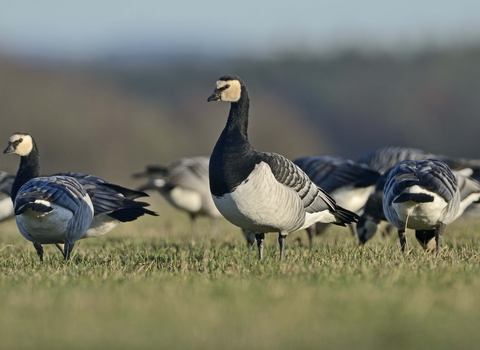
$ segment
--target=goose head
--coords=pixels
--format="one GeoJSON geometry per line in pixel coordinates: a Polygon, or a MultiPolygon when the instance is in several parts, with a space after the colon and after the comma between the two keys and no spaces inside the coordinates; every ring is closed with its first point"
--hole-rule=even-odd
{"type": "Polygon", "coordinates": [[[236,76],[232,75],[222,76],[216,83],[214,93],[207,99],[208,102],[215,101],[234,102],[238,102],[242,95],[242,90],[244,89],[244,85],[240,78],[236,76]]]}
{"type": "Polygon", "coordinates": [[[29,134],[25,133],[15,133],[10,136],[7,148],[4,150],[3,154],[16,154],[20,156],[27,156],[32,151],[34,147],[34,143],[33,139],[29,134]]]}

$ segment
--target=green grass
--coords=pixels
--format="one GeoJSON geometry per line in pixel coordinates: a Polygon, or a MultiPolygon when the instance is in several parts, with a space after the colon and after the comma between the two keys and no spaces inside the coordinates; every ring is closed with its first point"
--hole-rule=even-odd
{"type": "Polygon", "coordinates": [[[208,220],[202,220],[199,234],[192,237],[187,217],[162,206],[160,218],[143,218],[137,222],[120,226],[105,237],[80,241],[75,247],[72,261],[64,262],[55,247],[46,246],[45,263],[40,263],[31,244],[21,237],[12,221],[0,225],[0,343],[1,349],[150,349],[320,349],[343,348],[368,349],[470,349],[480,342],[480,257],[480,238],[476,234],[480,227],[480,222],[462,221],[448,226],[444,239],[445,247],[438,256],[423,253],[409,232],[410,253],[404,255],[399,252],[397,239],[376,237],[365,249],[359,249],[347,229],[331,228],[325,236],[318,237],[313,248],[308,247],[305,233],[293,233],[287,240],[286,260],[279,263],[276,234],[268,234],[265,260],[258,263],[255,249],[247,249],[238,229],[222,221],[220,226],[222,234],[218,239],[210,236],[208,220]]]}

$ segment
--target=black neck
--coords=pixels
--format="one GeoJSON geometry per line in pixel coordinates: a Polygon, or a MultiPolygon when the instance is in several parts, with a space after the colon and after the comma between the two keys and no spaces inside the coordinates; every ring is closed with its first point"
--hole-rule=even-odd
{"type": "Polygon", "coordinates": [[[245,89],[242,93],[240,100],[236,102],[232,102],[226,126],[224,131],[227,133],[238,132],[248,141],[248,132],[249,102],[249,98],[248,93],[245,89]]]}
{"type": "Polygon", "coordinates": [[[212,194],[219,195],[230,192],[244,180],[246,179],[255,166],[257,161],[254,156],[256,151],[252,147],[249,142],[247,132],[248,127],[249,99],[247,89],[242,85],[242,92],[240,100],[236,102],[232,102],[227,123],[221,135],[216,144],[211,157],[209,169],[210,173],[210,185],[212,194]]]}
{"type": "Polygon", "coordinates": [[[40,176],[39,154],[36,146],[34,142],[32,150],[28,155],[21,157],[19,169],[18,170],[14,182],[12,186],[11,197],[14,202],[15,199],[19,189],[28,181],[33,178],[40,176]]]}

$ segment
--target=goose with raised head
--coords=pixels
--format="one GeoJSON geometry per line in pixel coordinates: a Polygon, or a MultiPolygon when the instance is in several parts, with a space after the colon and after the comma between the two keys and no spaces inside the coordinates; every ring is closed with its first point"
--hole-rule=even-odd
{"type": "Polygon", "coordinates": [[[278,154],[258,151],[251,146],[247,135],[249,112],[249,97],[247,88],[238,76],[228,75],[218,79],[213,94],[206,100],[230,102],[230,110],[227,122],[215,146],[210,159],[209,170],[210,188],[215,204],[224,217],[233,224],[255,234],[260,259],[263,259],[263,245],[265,233],[272,232],[279,232],[280,260],[284,258],[284,246],[287,234],[306,228],[317,222],[332,223],[344,226],[359,219],[356,214],[337,205],[329,195],[313,183],[301,169],[288,159],[278,154]]]}
{"type": "Polygon", "coordinates": [[[473,179],[461,173],[454,174],[446,163],[437,159],[427,159],[418,161],[406,160],[399,163],[389,172],[385,183],[383,201],[383,210],[388,221],[397,228],[402,250],[406,250],[406,241],[405,232],[406,228],[414,229],[416,233],[416,238],[425,249],[431,249],[430,241],[434,238],[436,251],[440,249],[442,242],[442,236],[446,226],[458,218],[469,205],[480,200],[480,183],[473,179]]]}
{"type": "Polygon", "coordinates": [[[15,133],[9,139],[8,145],[3,153],[10,154],[16,154],[20,156],[20,165],[12,186],[11,196],[14,206],[14,211],[18,228],[23,237],[32,242],[42,262],[44,253],[42,244],[64,244],[63,257],[68,260],[76,241],[82,237],[92,223],[94,210],[91,199],[83,186],[75,178],[67,176],[52,176],[40,177],[39,153],[34,139],[28,133],[15,133]]]}

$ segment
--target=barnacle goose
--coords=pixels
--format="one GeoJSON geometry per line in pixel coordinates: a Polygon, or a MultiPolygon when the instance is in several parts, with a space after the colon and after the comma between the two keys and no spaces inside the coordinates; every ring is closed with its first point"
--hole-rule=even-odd
{"type": "Polygon", "coordinates": [[[4,152],[8,154],[18,154],[21,158],[19,168],[12,186],[11,197],[14,204],[14,211],[18,228],[23,237],[32,242],[41,261],[43,261],[43,249],[42,244],[64,244],[63,254],[64,259],[68,259],[76,241],[84,235],[92,222],[94,209],[90,198],[86,190],[75,178],[67,176],[56,176],[40,177],[39,155],[35,140],[27,133],[15,133],[10,137],[8,145],[4,152]]]}
{"type": "MultiPolygon", "coordinates": [[[[400,162],[406,160],[439,159],[445,162],[453,171],[457,172],[462,171],[464,174],[473,176],[480,173],[480,161],[476,159],[456,158],[443,155],[436,155],[416,148],[396,147],[384,147],[377,149],[358,160],[359,163],[364,164],[373,169],[383,174],[378,181],[375,189],[369,197],[365,205],[365,207],[356,226],[357,233],[360,243],[364,244],[375,235],[378,226],[381,222],[386,220],[383,210],[383,194],[384,186],[388,172],[391,169],[400,162]]],[[[387,227],[388,233],[391,229],[387,227]]]]}
{"type": "MultiPolygon", "coordinates": [[[[63,172],[52,175],[52,177],[64,177],[76,180],[81,185],[88,195],[93,205],[93,218],[86,231],[81,238],[86,238],[97,237],[105,234],[110,231],[122,222],[131,222],[146,214],[154,216],[158,216],[158,214],[146,208],[151,204],[144,202],[136,201],[137,198],[149,196],[145,192],[137,191],[108,182],[96,176],[72,172],[63,172]]],[[[34,152],[31,152],[28,156],[32,159],[28,161],[30,165],[35,165],[36,169],[35,172],[39,173],[40,169],[38,158],[38,150],[34,140],[30,135],[23,133],[18,133],[11,136],[19,135],[17,140],[23,139],[23,141],[17,143],[16,147],[22,147],[27,148],[27,146],[19,146],[31,140],[34,152]]],[[[65,247],[62,242],[54,242],[55,246],[64,252],[65,247]]],[[[15,149],[11,152],[7,152],[8,146],[4,153],[14,153],[19,154],[15,149]]]]}
{"type": "Polygon", "coordinates": [[[232,103],[226,125],[219,138],[211,155],[209,167],[210,188],[215,204],[224,217],[232,223],[255,234],[260,259],[263,259],[263,244],[265,232],[279,232],[280,260],[284,258],[284,245],[286,237],[289,233],[308,227],[316,222],[333,223],[344,226],[357,220],[356,214],[337,205],[329,195],[313,183],[305,173],[291,161],[278,154],[257,151],[249,143],[247,134],[249,107],[249,96],[246,86],[238,76],[228,75],[218,79],[214,92],[206,101],[223,101],[232,103]]]}
{"type": "MultiPolygon", "coordinates": [[[[323,155],[302,157],[293,160],[294,163],[303,170],[316,185],[321,188],[334,198],[337,204],[351,211],[358,213],[364,206],[380,175],[377,171],[369,168],[367,166],[339,156],[323,155]]],[[[323,233],[328,224],[321,223],[317,223],[307,229],[311,245],[314,236],[323,233]]],[[[349,224],[353,234],[355,234],[354,228],[349,224]]]]}
{"type": "Polygon", "coordinates": [[[140,178],[147,177],[149,181],[139,188],[140,191],[152,190],[156,190],[173,206],[188,213],[191,219],[194,233],[198,231],[197,222],[197,216],[208,216],[211,220],[215,233],[217,229],[216,221],[221,215],[214,203],[210,193],[208,172],[209,158],[203,156],[189,157],[177,159],[167,166],[147,166],[144,172],[133,174],[133,177],[140,178]]]}
{"type": "Polygon", "coordinates": [[[110,231],[122,222],[131,222],[144,215],[158,216],[158,214],[146,208],[150,203],[135,200],[138,198],[149,196],[144,192],[127,188],[108,182],[103,179],[93,175],[71,172],[64,172],[55,175],[67,176],[75,178],[85,189],[92,201],[94,212],[94,217],[90,226],[82,238],[88,238],[97,237],[105,234],[110,231]]]}
{"type": "Polygon", "coordinates": [[[461,215],[467,206],[476,201],[480,200],[480,183],[459,173],[456,177],[445,162],[435,159],[427,159],[418,161],[410,160],[403,161],[396,165],[388,174],[384,188],[383,207],[386,219],[397,228],[402,250],[406,250],[406,242],[405,229],[410,228],[416,230],[416,238],[426,250],[431,247],[430,241],[435,238],[435,249],[440,250],[442,237],[445,227],[461,215]],[[460,187],[457,179],[461,180],[460,187]]]}
{"type": "Polygon", "coordinates": [[[15,177],[3,171],[0,171],[0,222],[14,217],[13,203],[11,199],[11,190],[13,182],[15,177]]]}

